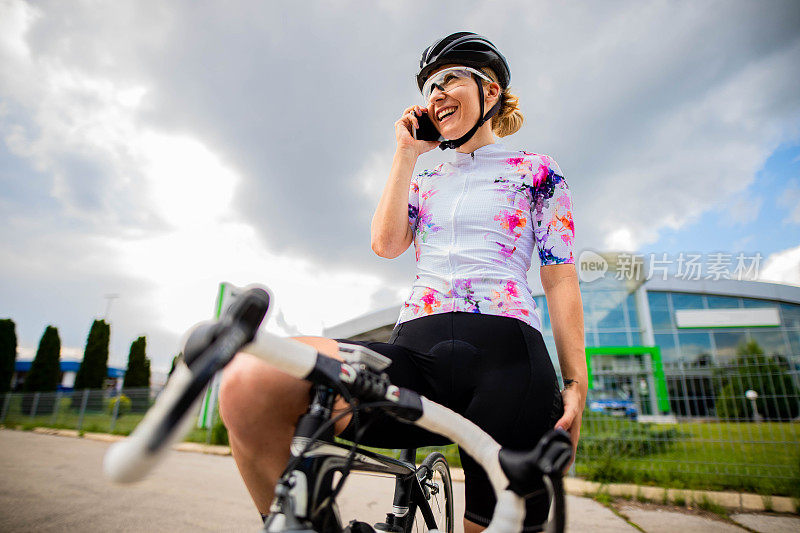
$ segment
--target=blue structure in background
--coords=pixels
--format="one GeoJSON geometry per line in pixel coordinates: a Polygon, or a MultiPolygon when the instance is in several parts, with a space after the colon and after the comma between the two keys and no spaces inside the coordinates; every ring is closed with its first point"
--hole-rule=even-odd
{"type": "MultiPolygon", "coordinates": [[[[80,361],[68,361],[60,361],[60,367],[62,375],[58,388],[59,391],[72,391],[75,378],[81,363],[80,361]]],[[[15,372],[12,381],[12,390],[17,390],[22,384],[26,375],[30,371],[32,364],[32,360],[17,360],[15,363],[15,372]]],[[[113,367],[108,367],[107,374],[107,378],[119,381],[123,380],[125,375],[125,370],[113,367]]]]}

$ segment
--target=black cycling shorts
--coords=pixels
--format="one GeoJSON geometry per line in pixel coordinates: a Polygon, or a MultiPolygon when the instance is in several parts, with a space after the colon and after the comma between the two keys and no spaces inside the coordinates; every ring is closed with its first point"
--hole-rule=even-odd
{"type": "MultiPolygon", "coordinates": [[[[337,341],[363,345],[392,359],[392,365],[386,370],[393,384],[413,390],[455,411],[475,423],[494,438],[500,445],[514,449],[532,449],[546,431],[552,428],[564,411],[555,371],[540,332],[518,319],[486,314],[455,312],[430,315],[402,323],[395,328],[388,343],[341,340],[337,341]]],[[[370,446],[399,449],[449,444],[447,439],[416,426],[403,423],[384,413],[368,413],[360,416],[361,424],[370,423],[359,443],[370,446]]],[[[496,498],[487,476],[472,458],[459,449],[465,475],[466,519],[487,527],[493,514],[496,498]]],[[[547,520],[550,504],[543,482],[539,491],[528,499],[524,531],[539,531],[538,526],[547,520]]],[[[354,440],[353,422],[339,436],[348,440],[354,440]]]]}

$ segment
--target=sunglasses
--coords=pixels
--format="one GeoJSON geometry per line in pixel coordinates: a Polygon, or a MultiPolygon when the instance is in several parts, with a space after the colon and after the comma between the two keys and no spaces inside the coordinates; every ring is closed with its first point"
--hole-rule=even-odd
{"type": "Polygon", "coordinates": [[[468,67],[453,67],[444,69],[429,77],[425,82],[422,89],[422,94],[427,102],[434,90],[438,88],[441,92],[446,92],[464,84],[465,80],[473,79],[474,75],[490,83],[493,82],[488,76],[478,70],[468,67]]]}

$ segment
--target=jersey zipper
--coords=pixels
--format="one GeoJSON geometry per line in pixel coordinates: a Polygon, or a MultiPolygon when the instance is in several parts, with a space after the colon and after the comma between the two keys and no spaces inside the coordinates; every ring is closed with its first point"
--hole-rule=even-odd
{"type": "MultiPolygon", "coordinates": [[[[450,272],[449,281],[450,286],[448,290],[452,291],[453,287],[453,282],[455,275],[452,259],[452,251],[455,246],[456,240],[456,214],[462,200],[466,193],[468,186],[469,172],[464,173],[464,180],[462,190],[454,204],[451,214],[451,226],[452,230],[451,235],[450,245],[448,249],[448,263],[450,272]]],[[[474,153],[471,153],[472,159],[472,166],[474,166],[474,153]]]]}

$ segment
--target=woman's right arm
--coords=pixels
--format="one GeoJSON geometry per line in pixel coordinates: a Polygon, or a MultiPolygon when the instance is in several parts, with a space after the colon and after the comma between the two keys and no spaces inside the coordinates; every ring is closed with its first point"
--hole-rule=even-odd
{"type": "Polygon", "coordinates": [[[404,114],[395,124],[397,146],[389,176],[372,220],[371,229],[371,247],[377,255],[387,258],[394,258],[400,255],[409,247],[413,240],[413,232],[408,222],[408,201],[410,184],[415,164],[419,155],[439,146],[438,142],[423,141],[415,140],[411,134],[411,128],[419,126],[416,114],[428,111],[416,106],[407,109],[404,114]]]}

